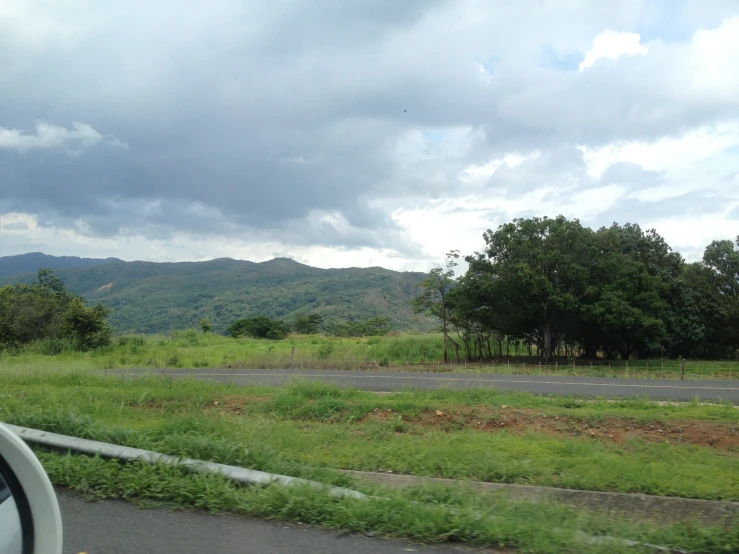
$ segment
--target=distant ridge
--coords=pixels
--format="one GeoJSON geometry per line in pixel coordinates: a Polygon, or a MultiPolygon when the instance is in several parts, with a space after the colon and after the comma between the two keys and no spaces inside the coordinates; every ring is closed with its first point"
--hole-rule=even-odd
{"type": "Polygon", "coordinates": [[[53,256],[38,252],[23,254],[0,257],[0,278],[10,275],[29,272],[35,272],[40,268],[60,269],[89,266],[122,261],[116,258],[108,258],[104,259],[92,258],[83,258],[71,256],[53,256]]]}
{"type": "MultiPolygon", "coordinates": [[[[0,276],[0,285],[18,282],[33,282],[39,267],[51,267],[71,291],[82,295],[90,303],[99,301],[112,309],[109,320],[117,332],[154,333],[199,326],[201,318],[209,319],[215,332],[222,332],[237,319],[253,315],[265,315],[289,320],[300,314],[321,314],[326,322],[345,320],[357,321],[377,316],[388,316],[396,330],[428,330],[434,326],[430,320],[413,312],[408,302],[420,292],[416,285],[426,275],[418,272],[398,272],[378,267],[364,268],[322,269],[309,266],[284,257],[259,263],[223,258],[200,262],[127,262],[112,258],[106,260],[48,256],[35,253],[26,255],[0,258],[0,264],[9,259],[25,259],[26,272],[0,276]],[[63,267],[64,263],[77,265],[63,267]]],[[[1,267],[20,267],[6,262],[1,267]]]]}

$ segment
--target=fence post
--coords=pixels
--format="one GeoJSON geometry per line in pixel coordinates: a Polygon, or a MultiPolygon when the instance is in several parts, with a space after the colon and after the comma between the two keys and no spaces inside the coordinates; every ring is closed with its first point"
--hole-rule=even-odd
{"type": "Polygon", "coordinates": [[[684,380],[685,376],[685,360],[684,358],[681,362],[681,380],[684,380]]]}

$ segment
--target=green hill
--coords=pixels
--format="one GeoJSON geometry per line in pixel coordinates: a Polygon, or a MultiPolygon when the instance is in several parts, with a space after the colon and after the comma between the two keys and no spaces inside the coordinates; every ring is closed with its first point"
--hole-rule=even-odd
{"type": "MultiPolygon", "coordinates": [[[[263,263],[225,259],[200,262],[165,263],[109,261],[103,264],[54,270],[70,291],[80,294],[90,302],[99,301],[113,309],[109,319],[117,332],[155,333],[198,326],[201,317],[211,321],[214,331],[222,332],[235,320],[246,316],[261,315],[288,320],[298,314],[315,313],[323,315],[326,322],[338,320],[362,320],[374,316],[389,315],[395,329],[429,330],[431,322],[414,314],[408,303],[418,292],[416,285],[425,275],[421,273],[397,272],[377,267],[369,268],[322,269],[307,266],[285,258],[277,258],[263,263]]],[[[0,285],[35,280],[35,272],[0,278],[0,285]]]]}
{"type": "Polygon", "coordinates": [[[28,272],[35,272],[40,268],[50,268],[54,270],[65,268],[81,267],[116,262],[120,262],[121,260],[114,258],[101,259],[97,258],[82,258],[71,256],[52,256],[37,252],[18,255],[4,256],[0,258],[0,278],[12,275],[28,272]]]}

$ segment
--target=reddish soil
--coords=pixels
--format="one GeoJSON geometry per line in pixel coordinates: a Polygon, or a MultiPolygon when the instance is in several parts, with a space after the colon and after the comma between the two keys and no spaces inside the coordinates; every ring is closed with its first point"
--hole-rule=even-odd
{"type": "MultiPolygon", "coordinates": [[[[535,409],[480,407],[457,407],[449,408],[442,406],[438,409],[425,411],[419,416],[411,418],[403,416],[403,422],[408,425],[452,431],[466,429],[492,433],[503,431],[519,434],[534,431],[561,437],[581,437],[621,444],[631,439],[638,439],[643,441],[698,445],[733,452],[739,452],[739,423],[716,423],[700,420],[679,420],[642,422],[629,418],[610,416],[597,419],[593,418],[545,414],[535,409]]],[[[244,414],[249,404],[260,404],[268,401],[269,397],[253,395],[236,395],[209,401],[203,408],[208,411],[215,410],[238,416],[244,414]]],[[[391,421],[399,415],[394,410],[377,408],[357,422],[391,421]]],[[[139,406],[147,410],[158,411],[166,408],[166,403],[150,401],[139,406]]]]}
{"type": "MultiPolygon", "coordinates": [[[[651,442],[665,442],[673,444],[689,444],[739,452],[739,424],[723,424],[697,420],[677,420],[666,422],[641,422],[631,419],[612,416],[596,421],[578,417],[546,415],[532,409],[456,408],[452,411],[430,410],[415,418],[404,418],[404,423],[426,427],[439,428],[445,430],[474,429],[485,432],[495,432],[506,431],[521,434],[531,431],[541,432],[557,436],[582,437],[621,444],[631,439],[638,439],[651,442]]],[[[392,410],[376,410],[365,417],[364,421],[385,421],[393,419],[396,415],[392,410]]]]}

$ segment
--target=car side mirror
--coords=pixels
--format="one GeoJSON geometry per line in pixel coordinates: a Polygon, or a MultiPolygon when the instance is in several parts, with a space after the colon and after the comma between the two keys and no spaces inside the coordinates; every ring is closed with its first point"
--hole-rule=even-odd
{"type": "Polygon", "coordinates": [[[54,490],[48,477],[41,464],[32,451],[20,438],[0,423],[0,554],[62,554],[62,525],[59,507],[54,490]]]}

